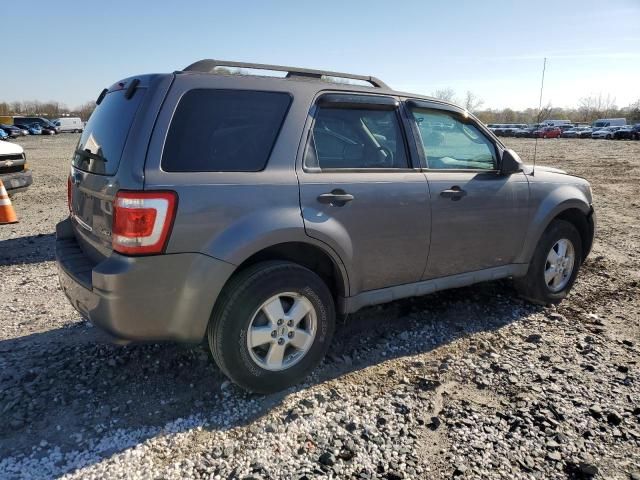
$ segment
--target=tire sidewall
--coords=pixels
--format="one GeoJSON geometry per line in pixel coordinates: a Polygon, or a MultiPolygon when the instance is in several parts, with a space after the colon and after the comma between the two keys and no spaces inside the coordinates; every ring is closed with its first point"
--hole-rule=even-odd
{"type": "Polygon", "coordinates": [[[231,292],[231,295],[219,317],[215,319],[214,334],[210,341],[216,342],[216,347],[220,354],[217,360],[221,360],[221,369],[236,383],[249,390],[260,392],[267,392],[281,390],[304,379],[326,354],[333,334],[335,323],[335,314],[332,296],[324,283],[316,274],[301,266],[283,263],[280,268],[273,266],[266,272],[257,271],[255,275],[249,277],[238,292],[231,292]],[[281,371],[271,371],[261,368],[251,357],[247,344],[248,330],[254,315],[262,304],[271,297],[286,292],[294,292],[305,296],[311,303],[316,311],[317,321],[316,337],[310,349],[301,360],[291,367],[281,371]]]}

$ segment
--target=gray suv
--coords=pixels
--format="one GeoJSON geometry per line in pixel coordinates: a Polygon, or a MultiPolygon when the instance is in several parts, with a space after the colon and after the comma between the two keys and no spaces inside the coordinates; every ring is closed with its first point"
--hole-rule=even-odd
{"type": "Polygon", "coordinates": [[[592,244],[595,224],[589,182],[559,170],[537,167],[534,172],[466,110],[447,102],[392,90],[377,78],[280,66],[203,60],[175,73],[142,75],[125,79],[104,90],[74,152],[68,186],[69,218],[58,224],[56,250],[61,286],[74,307],[91,322],[123,340],[201,342],[205,335],[219,368],[238,385],[255,392],[277,391],[300,381],[321,361],[330,343],[336,318],[366,306],[511,276],[522,296],[539,304],[557,303],[567,295],[592,244]],[[271,76],[250,74],[253,69],[268,70],[271,76]]]}

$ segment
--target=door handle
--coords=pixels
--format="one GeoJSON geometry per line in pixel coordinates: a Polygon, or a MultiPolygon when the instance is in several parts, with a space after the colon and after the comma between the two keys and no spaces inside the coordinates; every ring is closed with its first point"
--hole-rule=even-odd
{"type": "Polygon", "coordinates": [[[317,199],[320,203],[327,204],[334,206],[342,206],[356,198],[352,195],[347,193],[343,190],[337,189],[329,193],[325,193],[318,196],[317,199]]]}
{"type": "Polygon", "coordinates": [[[449,198],[455,201],[459,200],[463,197],[467,195],[467,192],[458,186],[452,186],[452,188],[441,191],[440,196],[445,198],[449,198]]]}

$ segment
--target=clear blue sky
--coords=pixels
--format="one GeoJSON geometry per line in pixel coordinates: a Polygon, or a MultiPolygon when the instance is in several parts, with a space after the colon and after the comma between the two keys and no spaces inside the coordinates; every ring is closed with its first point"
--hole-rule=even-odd
{"type": "Polygon", "coordinates": [[[224,1],[156,0],[143,7],[134,1],[114,2],[36,0],[27,2],[8,2],[2,13],[3,52],[0,56],[0,101],[27,100],[58,100],[72,107],[95,98],[102,88],[123,77],[138,73],[174,71],[202,58],[263,62],[376,75],[396,89],[428,94],[439,88],[451,87],[461,96],[467,89],[475,92],[490,108],[537,106],[543,56],[549,57],[543,102],[559,106],[573,106],[580,97],[593,94],[611,94],[622,107],[640,98],[640,0],[523,2],[509,1],[374,1],[224,1]],[[23,39],[11,46],[9,39],[23,39]]]}

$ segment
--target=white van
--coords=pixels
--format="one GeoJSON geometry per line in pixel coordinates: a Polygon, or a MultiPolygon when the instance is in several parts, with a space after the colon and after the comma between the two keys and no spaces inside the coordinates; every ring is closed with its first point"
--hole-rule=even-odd
{"type": "Polygon", "coordinates": [[[598,119],[591,123],[594,130],[612,126],[626,126],[626,118],[612,118],[606,119],[598,119]]]}
{"type": "Polygon", "coordinates": [[[84,128],[84,124],[79,117],[63,117],[53,121],[54,124],[59,127],[59,132],[82,132],[84,128]]]}

